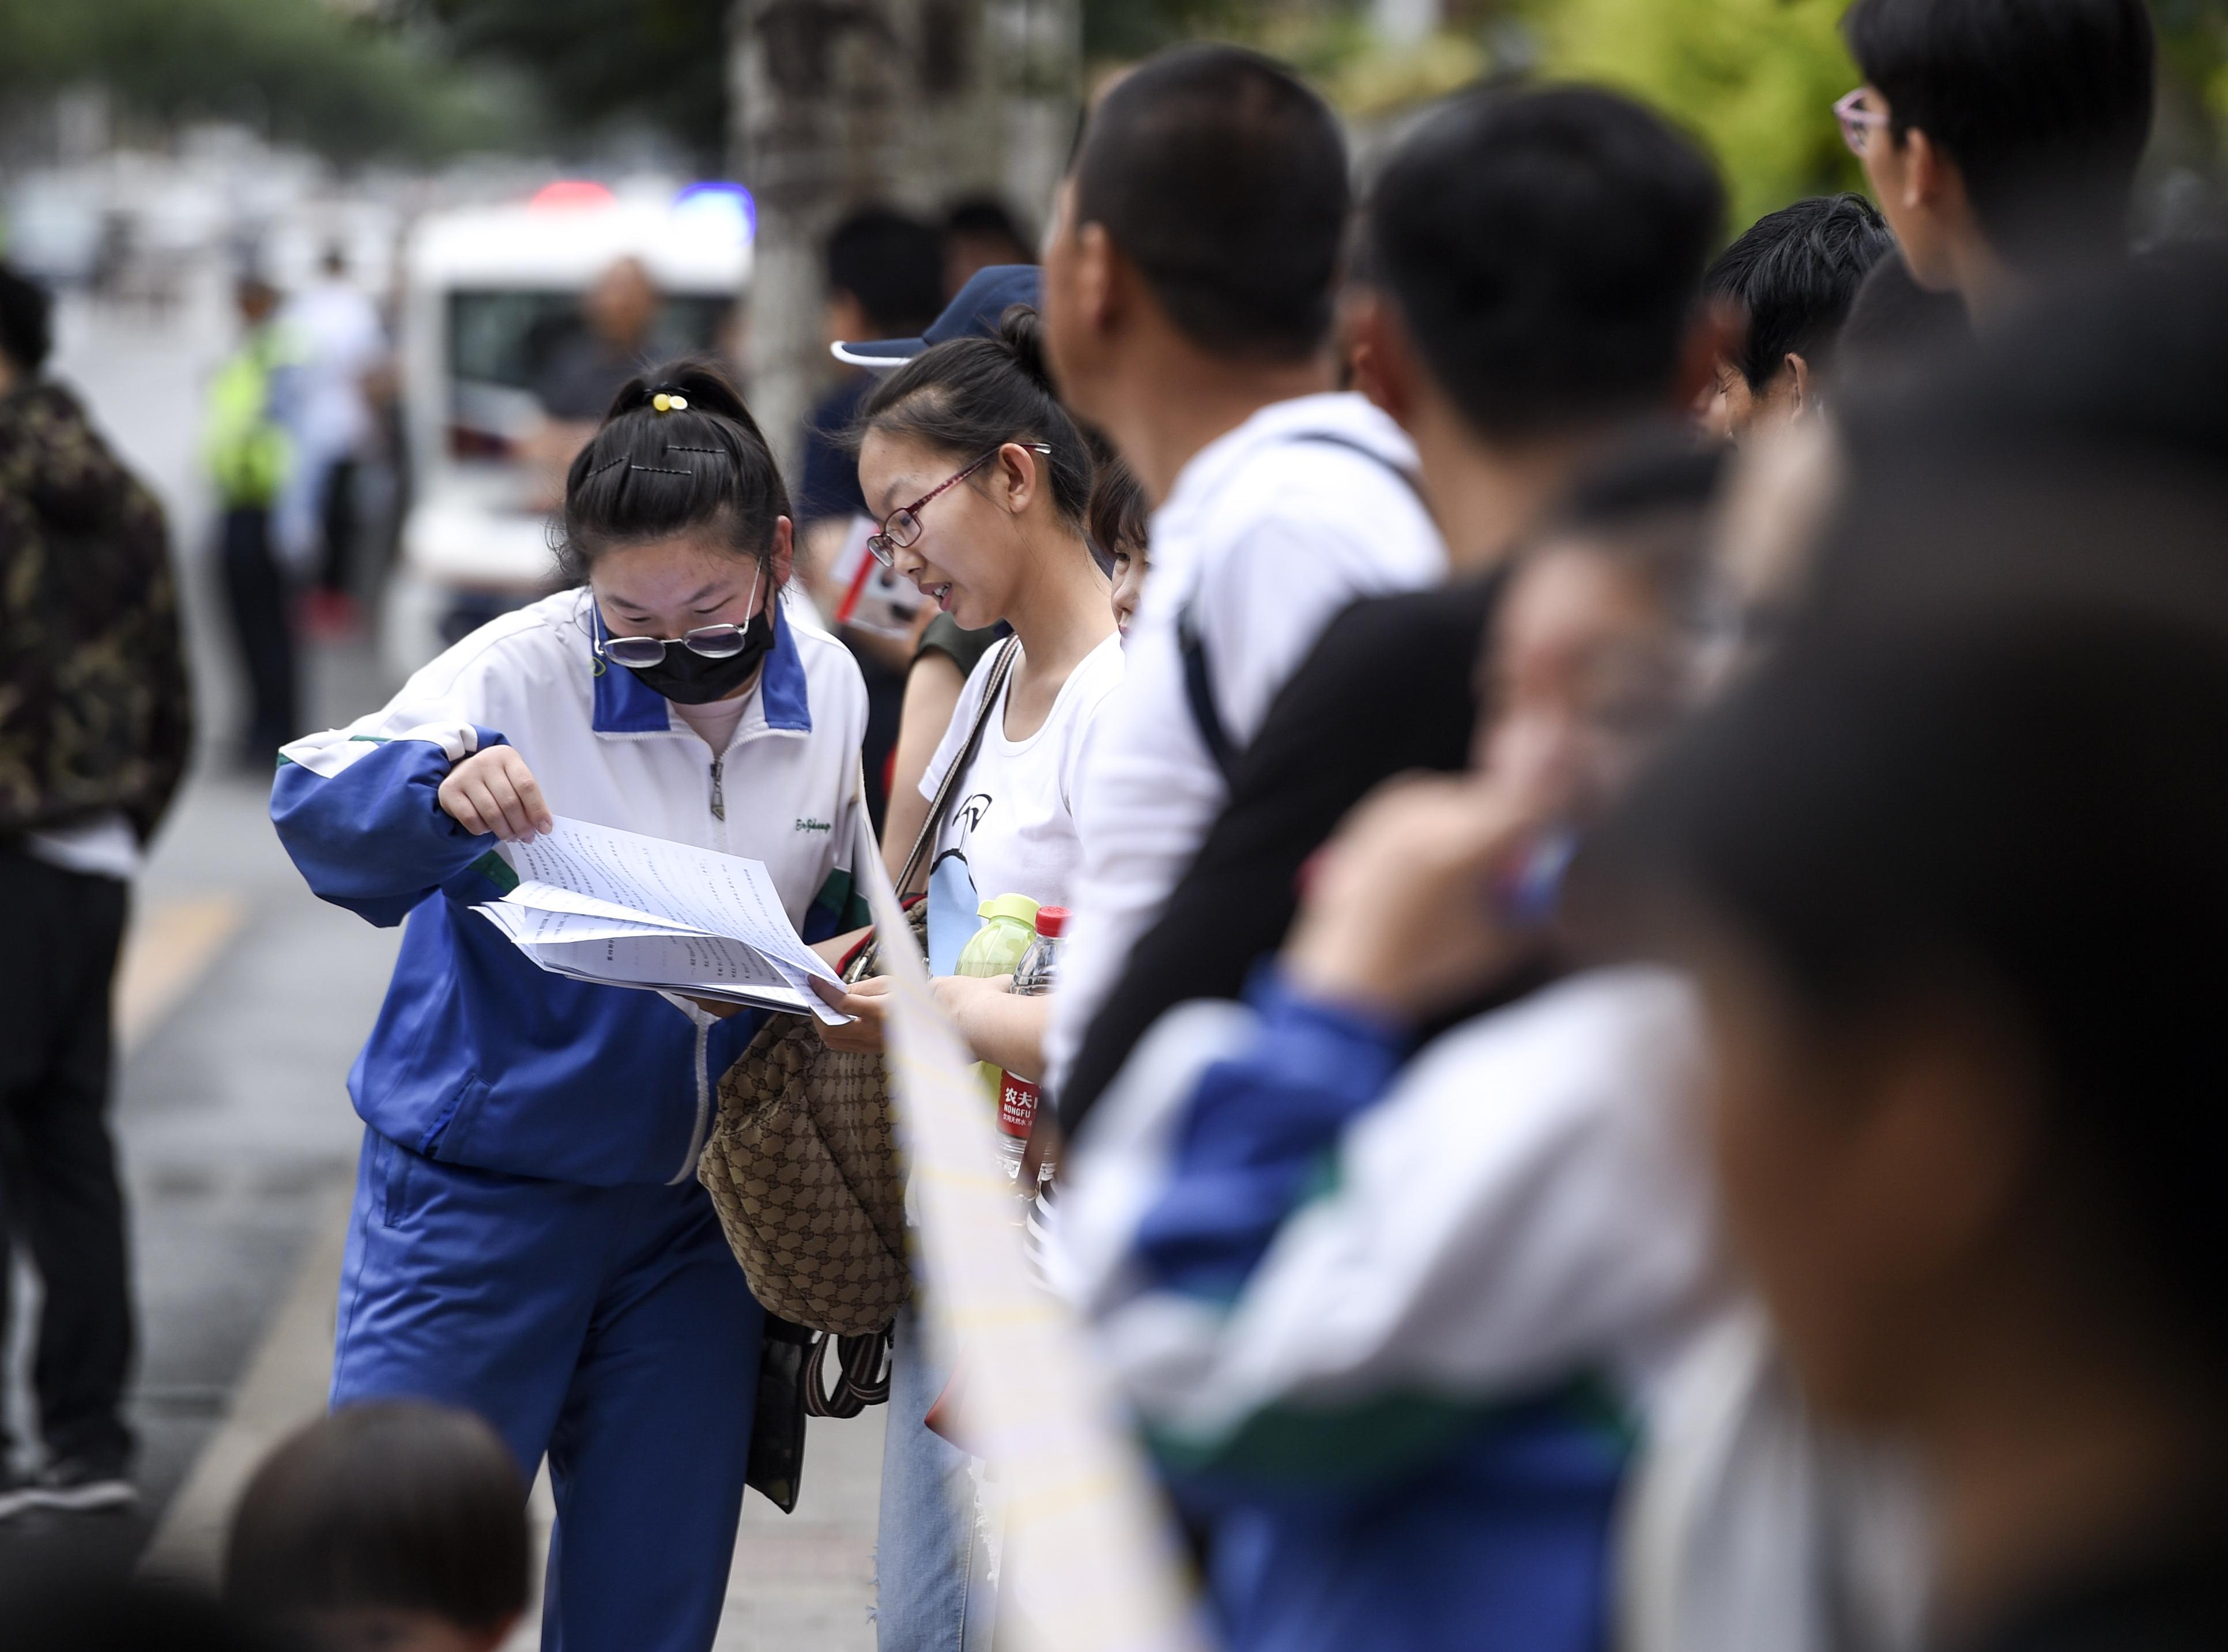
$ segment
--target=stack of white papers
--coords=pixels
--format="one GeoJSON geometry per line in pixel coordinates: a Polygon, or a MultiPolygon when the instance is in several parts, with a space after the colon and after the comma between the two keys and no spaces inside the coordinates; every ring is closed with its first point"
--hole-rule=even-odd
{"type": "Polygon", "coordinates": [[[841,985],[838,976],[797,935],[763,862],[558,816],[553,830],[528,842],[500,843],[496,851],[517,875],[517,886],[499,900],[474,907],[542,969],[578,979],[818,1016],[832,1025],[849,1019],[829,1008],[807,984],[809,976],[841,985]]]}

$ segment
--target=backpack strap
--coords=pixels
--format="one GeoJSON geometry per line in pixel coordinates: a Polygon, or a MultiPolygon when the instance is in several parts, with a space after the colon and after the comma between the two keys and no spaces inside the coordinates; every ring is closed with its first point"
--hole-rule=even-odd
{"type": "MultiPolygon", "coordinates": [[[[1232,780],[1241,752],[1231,737],[1214,698],[1213,673],[1195,619],[1196,592],[1181,605],[1177,617],[1177,640],[1182,667],[1184,692],[1197,733],[1227,787],[1232,780]]],[[[1334,432],[1303,432],[1290,439],[1287,445],[1312,444],[1338,447],[1363,457],[1399,478],[1406,486],[1428,518],[1431,512],[1419,477],[1364,443],[1334,432]]]]}
{"type": "Polygon", "coordinates": [[[1184,692],[1197,733],[1226,786],[1231,783],[1239,756],[1214,699],[1212,669],[1196,626],[1193,600],[1187,600],[1177,615],[1177,638],[1182,668],[1184,692]]]}
{"type": "Polygon", "coordinates": [[[965,744],[945,772],[894,888],[901,901],[911,890],[915,874],[922,869],[933,844],[946,810],[971,762],[989,720],[997,706],[1020,648],[1018,636],[1007,637],[993,663],[965,744]]]}

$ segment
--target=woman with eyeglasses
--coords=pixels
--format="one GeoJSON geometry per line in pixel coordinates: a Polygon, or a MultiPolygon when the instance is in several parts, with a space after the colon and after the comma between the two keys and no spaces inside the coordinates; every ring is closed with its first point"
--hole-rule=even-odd
{"type": "Polygon", "coordinates": [[[865,695],[856,666],[835,640],[797,622],[779,598],[791,570],[791,517],[780,473],[755,422],[717,368],[682,362],[629,383],[568,473],[559,560],[573,587],[490,623],[419,671],[384,710],[284,748],[272,810],[281,839],[317,894],[384,925],[409,920],[388,996],[349,1083],[367,1129],[340,1297],[333,1403],[412,1395],[476,1410],[503,1432],[529,1480],[547,1451],[558,1513],[545,1597],[545,1637],[571,1648],[701,1652],[712,1644],[726,1591],[746,1470],[763,1319],[695,1175],[718,1079],[750,1042],[758,1013],[720,1020],[681,1000],[546,974],[471,909],[509,887],[496,844],[550,830],[555,814],[761,861],[807,941],[863,921],[851,887],[865,695]]]}
{"type": "MultiPolygon", "coordinates": [[[[864,404],[857,432],[862,491],[883,523],[868,548],[969,630],[1008,622],[1015,641],[987,653],[971,674],[919,789],[931,800],[965,747],[1008,645],[1009,671],[936,833],[929,865],[929,960],[938,996],[979,1059],[1032,1079],[1039,1076],[1044,999],[1016,999],[999,983],[952,975],[959,952],[978,926],[981,901],[1017,893],[1046,906],[1064,906],[1082,854],[1074,804],[1093,718],[1122,678],[1122,654],[1106,578],[1090,553],[1086,525],[1096,468],[1091,448],[1051,390],[1033,310],[1018,304],[1006,312],[997,337],[955,339],[925,352],[881,381],[864,404]]],[[[823,1033],[837,1047],[880,1048],[882,980],[861,983],[843,1002],[859,1020],[823,1033]]]]}
{"type": "MultiPolygon", "coordinates": [[[[957,338],[928,349],[884,379],[865,402],[857,432],[862,492],[883,524],[869,547],[966,628],[1009,623],[1015,638],[991,650],[971,673],[919,791],[932,802],[953,765],[966,763],[934,832],[928,887],[928,946],[934,990],[977,1057],[1028,1080],[1040,1078],[1046,998],[1013,996],[1006,981],[957,977],[951,971],[987,899],[1020,893],[1047,907],[1065,904],[1083,857],[1075,803],[1093,720],[1122,678],[1122,656],[1106,580],[1085,539],[1095,468],[1091,448],[1053,394],[1040,349],[1036,312],[1019,304],[1007,311],[996,336],[957,338]]],[[[989,1643],[991,1612],[982,1585],[968,1458],[924,1425],[944,1380],[908,1310],[896,1326],[877,1546],[877,1642],[882,1652],[953,1652],[989,1643]]],[[[868,980],[841,1000],[858,1021],[823,1034],[837,1048],[880,1048],[883,981],[868,980]]]]}

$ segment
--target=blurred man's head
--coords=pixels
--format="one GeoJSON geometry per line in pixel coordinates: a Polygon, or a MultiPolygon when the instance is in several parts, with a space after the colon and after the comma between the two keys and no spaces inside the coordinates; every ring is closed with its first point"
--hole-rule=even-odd
{"type": "Polygon", "coordinates": [[[1839,331],[1834,352],[1836,377],[1844,393],[1886,392],[1903,381],[1925,374],[1972,345],[1972,326],[1962,298],[1955,291],[1932,291],[1917,284],[1899,253],[1878,261],[1859,286],[1839,331]]]}
{"type": "Polygon", "coordinates": [[[1250,50],[1218,45],[1181,48],[1148,61],[1112,87],[1092,116],[1047,243],[1046,317],[1051,360],[1064,394],[1085,417],[1094,419],[1107,381],[1143,337],[1238,373],[1313,362],[1322,356],[1329,332],[1349,193],[1345,144],[1332,111],[1286,69],[1250,50]]]}
{"type": "Polygon", "coordinates": [[[1757,676],[1649,780],[1614,842],[1661,899],[1643,926],[1700,976],[1718,1032],[1717,1148],[1731,1224],[1807,1393],[1830,1415],[1903,1430],[1946,1453],[1977,1429],[2026,1459],[2057,1445],[2060,1419],[2026,1411],[2027,1440],[2004,1439],[1997,1424],[2047,1388],[2143,1408],[2182,1394],[2217,1437],[2216,1389],[2228,1357],[2212,1169],[2228,1144],[2208,1089],[2222,1055],[2212,1007],[2228,989],[2214,936],[2228,917],[2218,842],[2228,829],[2228,790],[2213,755],[2228,709],[2227,418],[2217,387],[2228,369],[2227,264],[2216,251],[2144,259],[2031,306],[1892,406],[1854,407],[1845,426],[1848,477],[1809,589],[1757,676]]]}
{"type": "Polygon", "coordinates": [[[4,394],[16,381],[37,376],[51,349],[51,299],[44,289],[9,266],[0,263],[0,394],[4,394]]]}
{"type": "Polygon", "coordinates": [[[1036,248],[1005,203],[992,195],[960,198],[946,208],[944,224],[944,286],[946,299],[956,296],[973,275],[983,268],[1036,262],[1036,248]]]}
{"type": "Polygon", "coordinates": [[[826,249],[827,330],[829,342],[916,336],[938,317],[944,304],[943,238],[934,226],[885,207],[867,207],[850,213],[831,232],[826,249]]]}
{"type": "Polygon", "coordinates": [[[662,307],[660,295],[645,266],[635,258],[624,258],[609,266],[585,294],[581,306],[591,328],[603,339],[630,352],[640,350],[662,307]]]}
{"type": "Polygon", "coordinates": [[[235,280],[234,293],[235,308],[243,323],[251,327],[259,325],[275,313],[280,302],[280,294],[271,282],[259,274],[247,273],[235,280]]]}
{"type": "Polygon", "coordinates": [[[1894,245],[1879,210],[1862,195],[1846,194],[1801,202],[1761,218],[1720,256],[1704,277],[1703,293],[1737,308],[1746,325],[1739,347],[1719,358],[1704,412],[1704,424],[1714,435],[1738,439],[1757,427],[1783,426],[1817,404],[1841,323],[1869,271],[1894,245]]]}
{"type": "Polygon", "coordinates": [[[1595,819],[1696,701],[1713,579],[1705,527],[1723,467],[1722,453],[1653,433],[1585,477],[1516,563],[1481,657],[1480,704],[1492,708],[1474,733],[1473,767],[1553,800],[1554,817],[1573,826],[1595,819]]]}
{"type": "Polygon", "coordinates": [[[347,1407],[305,1426],[280,1444],[257,1470],[234,1515],[225,1559],[224,1594],[228,1604],[299,1638],[314,1652],[492,1652],[528,1604],[529,1558],[523,1480],[503,1439],[472,1414],[420,1402],[395,1401],[347,1407]]]}
{"type": "MultiPolygon", "coordinates": [[[[1699,309],[1700,281],[1721,220],[1724,196],[1713,168],[1695,145],[1636,103],[1602,91],[1568,87],[1542,92],[1466,93],[1432,116],[1392,157],[1371,195],[1362,228],[1365,290],[1355,300],[1351,325],[1367,354],[1372,394],[1416,437],[1436,509],[1446,514],[1459,477],[1489,453],[1506,468],[1534,455],[1567,467],[1632,416],[1684,407],[1705,383],[1717,341],[1699,309]]],[[[1462,549],[1466,524],[1442,520],[1451,548],[1462,549]]]]}
{"type": "Polygon", "coordinates": [[[1983,306],[2003,288],[2002,270],[2026,276],[2069,259],[2112,255],[2123,247],[2133,177],[2150,130],[2154,97],[2155,41],[2145,0],[1858,0],[1843,18],[1844,32],[1865,81],[1860,106],[1845,116],[1845,127],[1915,278],[1933,291],[1956,290],[1983,306]]]}

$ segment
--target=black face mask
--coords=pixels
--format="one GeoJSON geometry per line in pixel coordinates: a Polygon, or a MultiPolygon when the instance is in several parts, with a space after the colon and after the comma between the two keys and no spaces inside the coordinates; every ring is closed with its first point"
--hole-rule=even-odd
{"type": "Polygon", "coordinates": [[[691,706],[710,703],[733,695],[752,675],[774,644],[773,628],[767,612],[761,611],[745,630],[741,650],[726,658],[708,658],[677,643],[669,644],[663,662],[655,667],[626,667],[639,681],[669,701],[691,706]]]}

